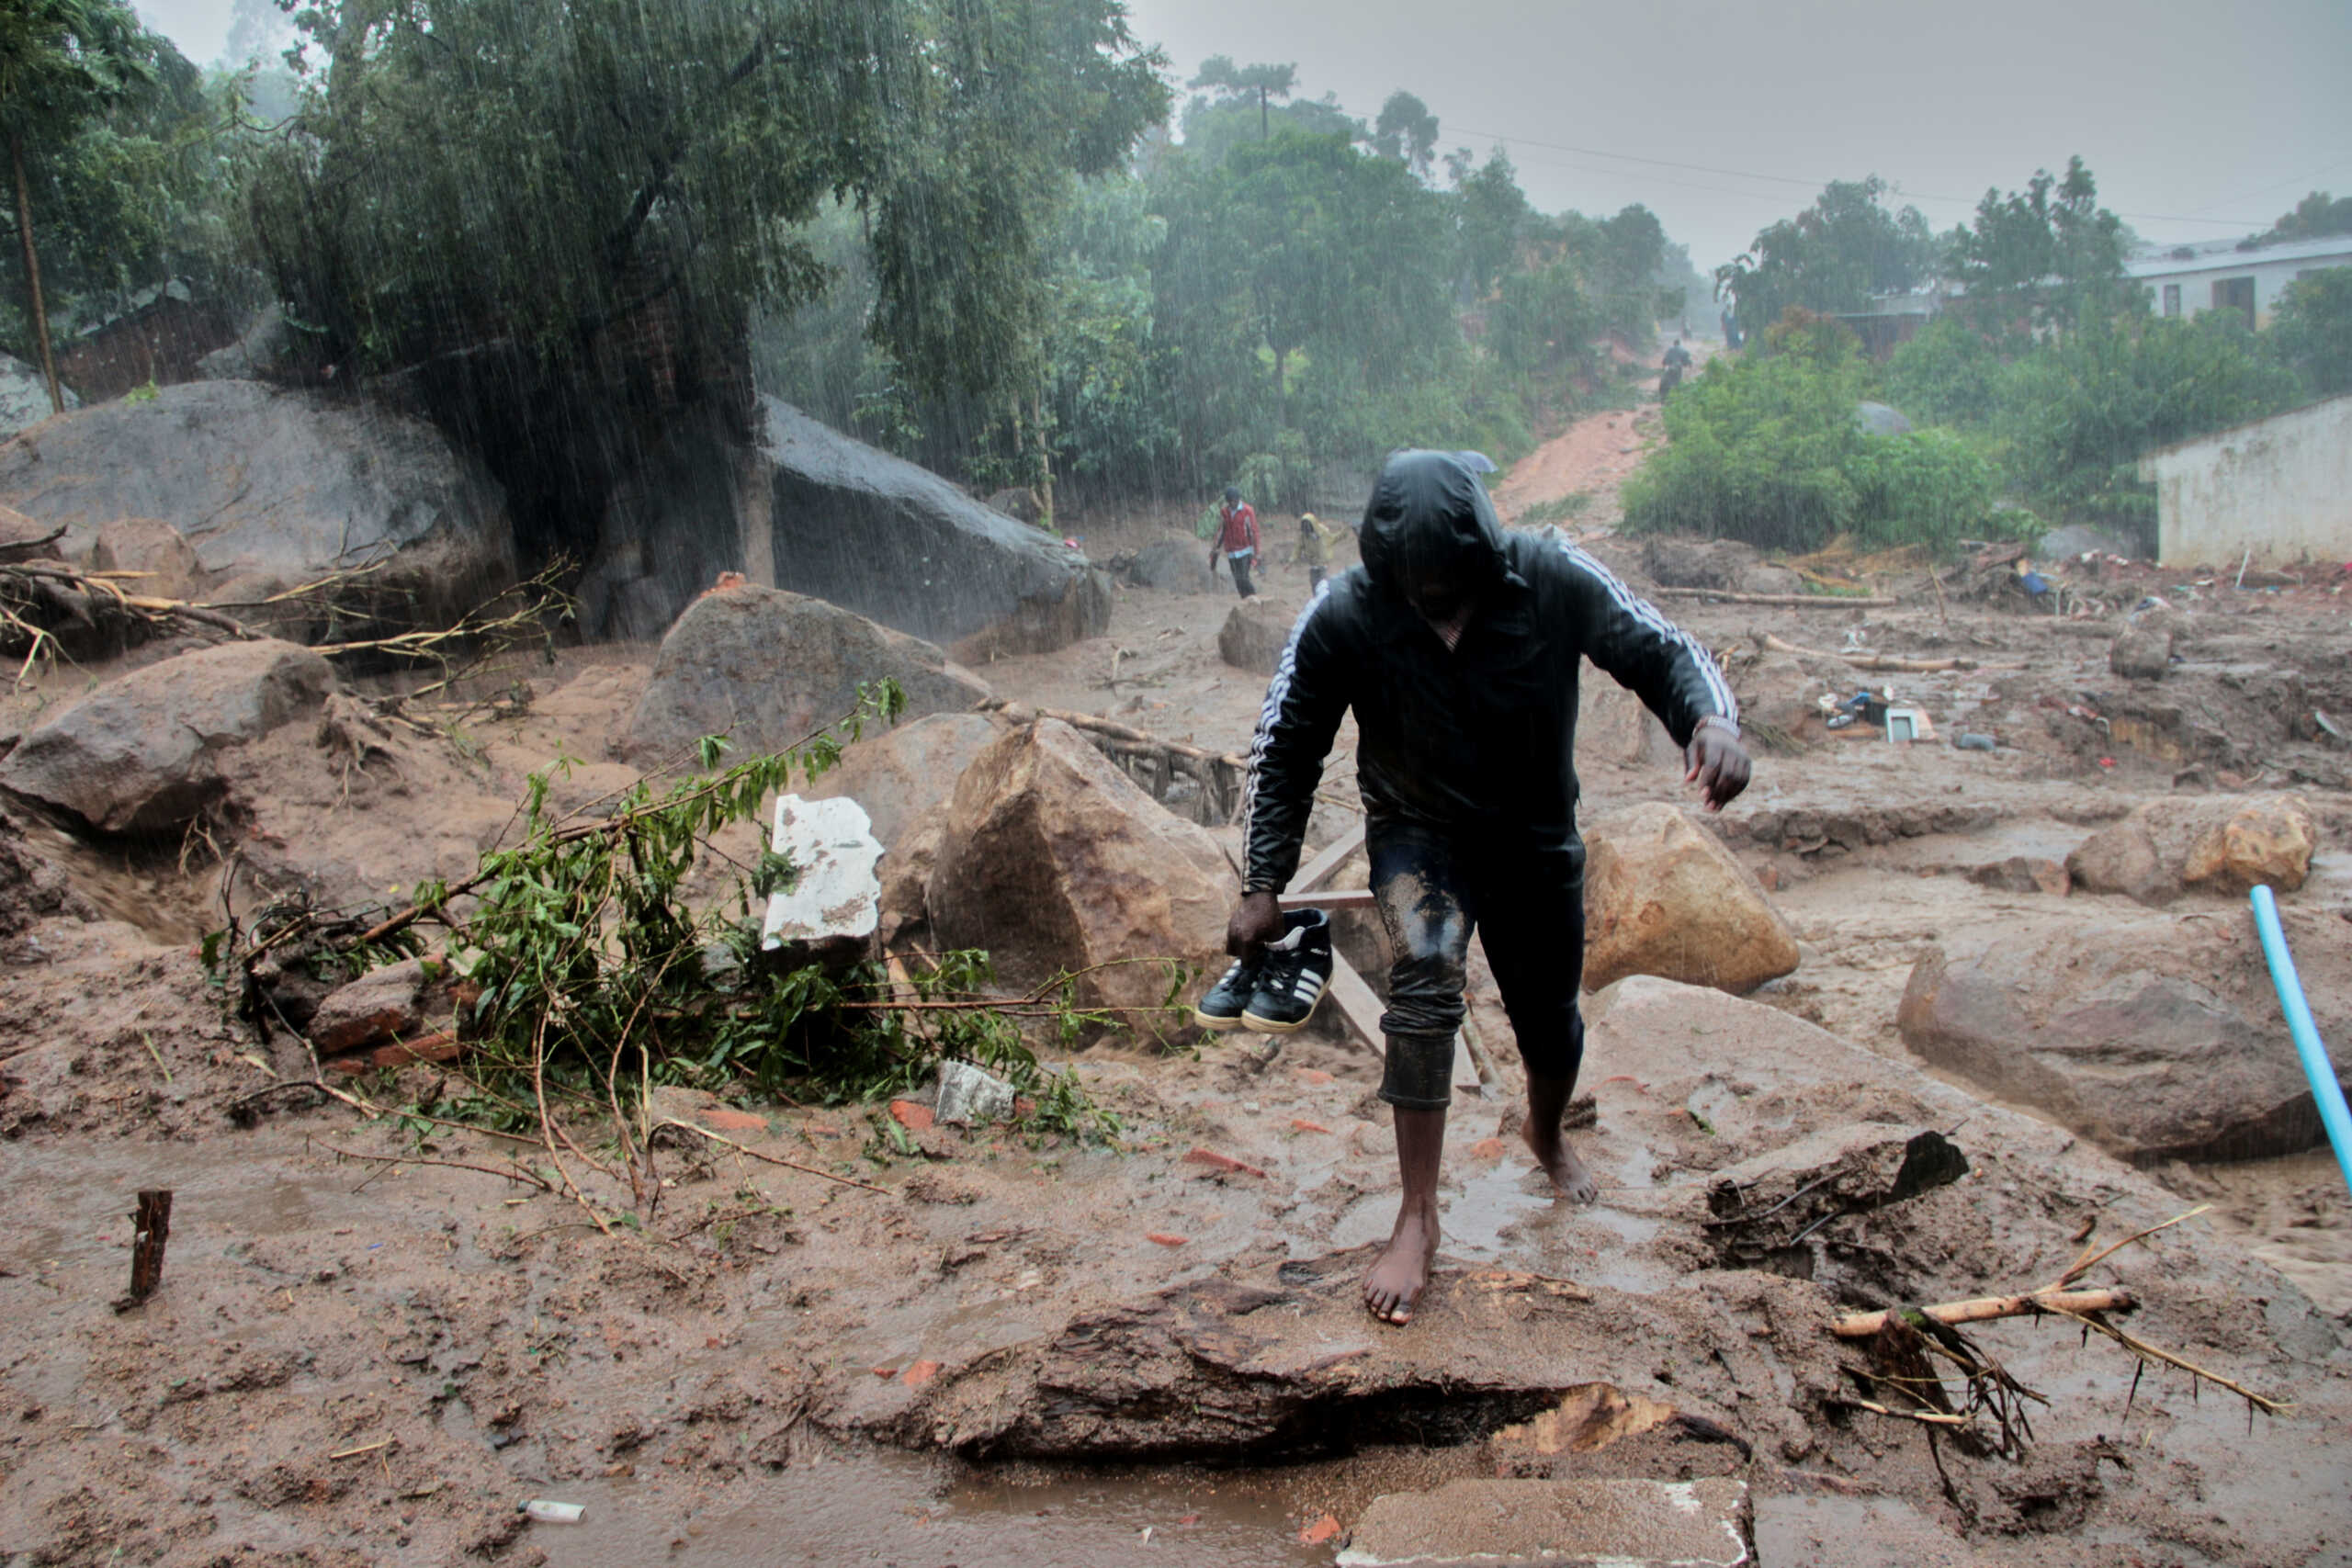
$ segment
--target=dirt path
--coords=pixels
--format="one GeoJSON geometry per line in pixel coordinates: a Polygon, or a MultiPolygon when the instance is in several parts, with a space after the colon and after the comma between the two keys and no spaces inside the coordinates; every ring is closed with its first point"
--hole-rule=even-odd
{"type": "MultiPolygon", "coordinates": [[[[1555,522],[1580,529],[1613,526],[1623,515],[1618,491],[1640,468],[1650,450],[1665,438],[1654,379],[1641,384],[1641,403],[1631,409],[1608,410],[1586,415],[1513,465],[1493,494],[1507,521],[1523,524],[1555,522]]],[[[1694,355],[1694,374],[1715,351],[1702,342],[1689,344],[1694,355]]],[[[1659,355],[1655,350],[1643,362],[1655,368],[1659,355]]]]}

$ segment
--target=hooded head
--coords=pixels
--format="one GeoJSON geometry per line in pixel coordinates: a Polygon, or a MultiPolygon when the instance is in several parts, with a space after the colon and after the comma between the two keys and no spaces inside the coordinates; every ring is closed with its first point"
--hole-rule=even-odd
{"type": "Polygon", "coordinates": [[[1360,549],[1366,575],[1377,587],[1398,596],[1430,620],[1443,621],[1511,577],[1504,556],[1501,524],[1480,478],[1460,454],[1413,449],[1391,455],[1376,481],[1360,532],[1360,549]]]}
{"type": "Polygon", "coordinates": [[[1242,500],[1242,493],[1238,488],[1228,486],[1224,492],[1224,501],[1228,505],[1238,505],[1242,500]]]}

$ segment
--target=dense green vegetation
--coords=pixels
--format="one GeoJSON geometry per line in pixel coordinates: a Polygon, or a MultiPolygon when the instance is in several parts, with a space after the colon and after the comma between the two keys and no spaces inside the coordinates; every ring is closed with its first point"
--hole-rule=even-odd
{"type": "MultiPolygon", "coordinates": [[[[2158,320],[2123,273],[2128,236],[2116,216],[2098,206],[2093,175],[2075,158],[2062,177],[2039,172],[2022,192],[1987,192],[1972,220],[1934,242],[1914,210],[1889,213],[1876,179],[1832,186],[1809,211],[1759,233],[1755,249],[1718,275],[1746,320],[1776,321],[1738,361],[1717,363],[1667,411],[1672,443],[1627,493],[1629,525],[1640,529],[1687,528],[1801,549],[1845,532],[1866,543],[1936,545],[2077,520],[2100,525],[2147,547],[2154,544],[2154,491],[2137,479],[2137,460],[2150,450],[2352,389],[2352,268],[2324,269],[2289,288],[2272,322],[2258,333],[2225,312],[2158,320]],[[1829,315],[1866,312],[1874,295],[1933,284],[1946,293],[1942,311],[1882,367],[1866,361],[1829,315]],[[1853,418],[1860,399],[1891,402],[1918,427],[1906,435],[1867,436],[1853,418]]],[[[2272,239],[2324,231],[2338,206],[2317,193],[2282,220],[2272,239]]]]}

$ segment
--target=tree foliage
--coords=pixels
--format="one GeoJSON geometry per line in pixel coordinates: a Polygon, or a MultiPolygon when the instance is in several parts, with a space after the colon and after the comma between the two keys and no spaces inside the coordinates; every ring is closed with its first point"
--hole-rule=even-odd
{"type": "Polygon", "coordinates": [[[2291,284],[2284,294],[2267,335],[2279,360],[2299,375],[2313,396],[2327,397],[2352,392],[2352,265],[2324,268],[2291,284]]]}
{"type": "Polygon", "coordinates": [[[1914,206],[1890,211],[1882,199],[1890,187],[1874,174],[1858,182],[1831,182],[1810,208],[1758,233],[1749,251],[1716,271],[1719,287],[1735,299],[1739,319],[1754,332],[1774,323],[1792,307],[1817,313],[1835,314],[1867,310],[1872,295],[1907,290],[1926,282],[1934,274],[1937,252],[1928,223],[1914,206]]]}
{"type": "Polygon", "coordinates": [[[1986,333],[2063,331],[2130,307],[2133,300],[2123,287],[2124,230],[2118,217],[2098,205],[2096,179],[2079,156],[2070,158],[2064,179],[2038,170],[2023,193],[1989,190],[1980,202],[1973,223],[1955,230],[1950,239],[1946,273],[1964,292],[1955,308],[1986,333]]]}
{"type": "Polygon", "coordinates": [[[2318,238],[2352,233],[2352,197],[2336,198],[2321,190],[2308,194],[2294,209],[2280,217],[2261,239],[2265,243],[2318,238]]]}

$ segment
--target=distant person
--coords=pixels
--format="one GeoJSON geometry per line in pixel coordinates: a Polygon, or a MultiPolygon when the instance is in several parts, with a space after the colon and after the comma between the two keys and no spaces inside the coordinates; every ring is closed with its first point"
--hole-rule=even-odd
{"type": "Polygon", "coordinates": [[[1719,313],[1723,339],[1727,350],[1736,352],[1743,346],[1743,336],[1738,328],[1736,317],[1728,309],[1719,313]]]}
{"type": "Polygon", "coordinates": [[[1303,565],[1307,569],[1310,592],[1324,581],[1330,558],[1330,549],[1340,535],[1338,527],[1325,524],[1310,513],[1301,515],[1299,538],[1294,552],[1293,564],[1303,565]]]}
{"type": "Polygon", "coordinates": [[[1562,1130],[1585,1046],[1577,997],[1582,970],[1584,848],[1574,825],[1578,786],[1571,761],[1580,667],[1587,659],[1639,696],[1685,750],[1688,773],[1714,809],[1737,797],[1750,778],[1733,695],[1711,655],[1582,550],[1503,529],[1482,481],[1461,454],[1409,450],[1388,458],[1357,535],[1363,562],[1319,587],[1295,623],[1263,703],[1244,799],[1245,876],[1226,943],[1240,963],[1200,1004],[1204,1018],[1241,1012],[1216,993],[1250,997],[1271,945],[1289,940],[1278,897],[1295,873],[1322,771],[1341,720],[1353,711],[1371,883],[1393,953],[1381,1098],[1393,1106],[1403,1196],[1392,1238],[1364,1280],[1363,1301],[1383,1322],[1406,1323],[1427,1282],[1439,1241],[1438,1184],[1471,934],[1480,933],[1527,1071],[1527,1145],[1559,1193],[1574,1204],[1593,1202],[1599,1188],[1562,1130]]]}
{"type": "Polygon", "coordinates": [[[1255,511],[1243,498],[1238,487],[1227,487],[1219,514],[1219,526],[1210,557],[1210,570],[1213,578],[1217,558],[1221,554],[1230,566],[1238,596],[1245,600],[1257,596],[1250,573],[1261,542],[1255,511]]]}
{"type": "Polygon", "coordinates": [[[1662,403],[1678,389],[1684,373],[1691,367],[1692,358],[1679,337],[1663,355],[1658,391],[1658,400],[1662,403]]]}

